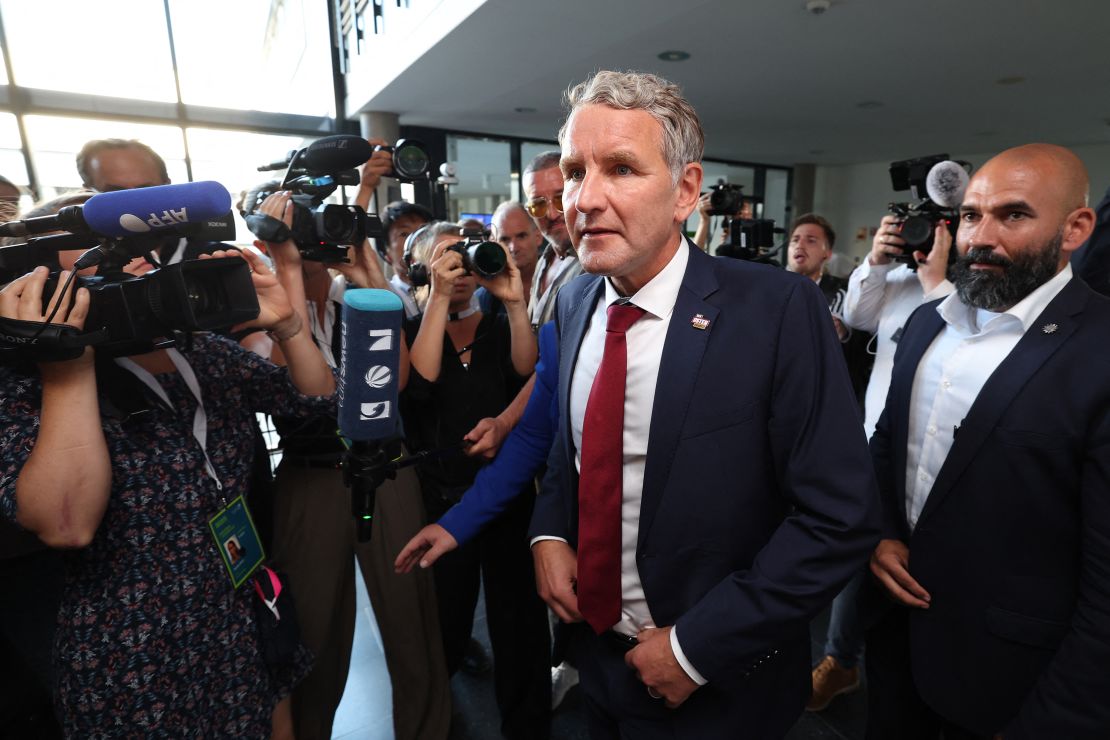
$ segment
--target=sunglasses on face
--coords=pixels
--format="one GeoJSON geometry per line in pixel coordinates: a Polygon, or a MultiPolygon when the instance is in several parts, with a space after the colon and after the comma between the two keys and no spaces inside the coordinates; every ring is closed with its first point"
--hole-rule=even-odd
{"type": "Polygon", "coordinates": [[[543,197],[532,198],[526,205],[527,212],[534,218],[538,219],[547,217],[550,212],[563,212],[563,207],[562,194],[557,194],[550,199],[543,197]]]}

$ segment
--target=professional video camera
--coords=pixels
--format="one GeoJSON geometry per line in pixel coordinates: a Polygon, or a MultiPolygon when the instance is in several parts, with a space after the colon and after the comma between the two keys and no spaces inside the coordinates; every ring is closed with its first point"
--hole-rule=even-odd
{"type": "Polygon", "coordinates": [[[304,259],[328,263],[345,262],[348,246],[360,244],[366,237],[384,237],[380,219],[357,206],[323,203],[339,186],[358,185],[360,177],[356,168],[372,157],[373,149],[365,139],[351,135],[337,135],[322,138],[305,148],[291,152],[283,159],[258,167],[259,171],[286,169],[281,181],[252,192],[252,202],[243,203],[244,218],[250,231],[263,241],[282,242],[292,238],[304,259]],[[281,190],[293,192],[293,221],[291,230],[278,219],[257,212],[257,208],[266,197],[281,190]]]}
{"type": "Polygon", "coordinates": [[[770,219],[747,219],[733,218],[729,226],[729,240],[719,246],[716,251],[717,255],[778,266],[782,264],[775,259],[784,245],[776,246],[774,240],[775,234],[785,234],[784,229],[774,227],[774,221],[770,219]]]}
{"type": "Polygon", "coordinates": [[[732,216],[740,212],[743,202],[742,190],[744,186],[737,184],[727,184],[722,178],[717,184],[710,186],[710,207],[707,213],[711,216],[732,216]]]}
{"type": "MultiPolygon", "coordinates": [[[[507,261],[504,249],[497,242],[488,241],[480,230],[462,230],[462,240],[445,248],[445,251],[455,251],[462,256],[463,266],[467,273],[475,273],[484,278],[491,278],[501,273],[506,266],[507,261]]],[[[409,267],[409,277],[412,285],[418,287],[431,284],[430,266],[420,263],[411,263],[411,253],[406,255],[406,261],[410,262],[409,267]]]]}
{"type": "Polygon", "coordinates": [[[949,160],[947,153],[893,162],[889,168],[893,190],[898,191],[910,190],[914,202],[888,203],[888,210],[902,221],[900,235],[906,243],[905,253],[894,258],[916,270],[918,264],[912,254],[918,250],[926,254],[932,249],[936,225],[944,220],[954,237],[958,224],[958,209],[968,182],[970,167],[968,163],[949,160]]]}
{"type": "Polygon", "coordinates": [[[135,354],[188,339],[188,332],[222,329],[256,318],[260,310],[247,262],[239,258],[191,260],[155,269],[137,277],[122,270],[135,257],[144,257],[152,264],[158,264],[153,253],[166,235],[193,231],[207,220],[221,218],[230,205],[230,195],[218,183],[204,182],[104,193],[93,196],[82,206],[69,206],[55,215],[0,225],[0,235],[25,235],[67,229],[75,232],[28,238],[26,243],[0,248],[0,281],[10,281],[42,265],[52,270],[43,292],[43,313],[59,285],[60,271],[58,252],[89,248],[79,257],[64,289],[72,282],[90,291],[90,304],[84,330],[50,322],[59,309],[56,305],[44,323],[0,318],[0,361],[10,359],[58,360],[75,358],[89,345],[110,356],[135,354]],[[77,276],[77,271],[97,266],[94,276],[77,276]]]}

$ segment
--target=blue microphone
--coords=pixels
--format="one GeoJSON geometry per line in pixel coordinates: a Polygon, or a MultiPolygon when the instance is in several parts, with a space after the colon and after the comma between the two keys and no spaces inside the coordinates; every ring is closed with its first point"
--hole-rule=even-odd
{"type": "Polygon", "coordinates": [[[338,421],[341,433],[350,440],[359,441],[385,440],[397,436],[399,430],[398,399],[398,376],[403,308],[400,298],[391,291],[378,289],[352,289],[345,292],[342,320],[342,346],[340,364],[338,421]]]}
{"type": "Polygon", "coordinates": [[[399,441],[398,377],[403,307],[400,298],[390,290],[370,289],[353,289],[345,291],[342,321],[342,338],[338,392],[338,418],[341,435],[353,441],[343,461],[344,479],[351,490],[351,503],[358,542],[370,541],[377,488],[386,478],[393,478],[395,468],[390,466],[403,454],[399,441]]]}
{"type": "Polygon", "coordinates": [[[91,197],[83,205],[67,206],[54,215],[9,222],[0,226],[0,236],[14,236],[19,237],[53,231],[65,231],[111,238],[134,236],[199,224],[224,216],[231,209],[231,197],[226,188],[217,182],[203,181],[100,193],[91,197]]]}

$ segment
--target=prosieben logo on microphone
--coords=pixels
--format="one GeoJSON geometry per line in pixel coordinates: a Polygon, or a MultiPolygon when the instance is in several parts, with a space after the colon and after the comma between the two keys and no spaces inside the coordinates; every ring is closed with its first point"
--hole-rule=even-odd
{"type": "Polygon", "coordinates": [[[170,209],[162,211],[161,215],[151,212],[146,219],[130,213],[126,213],[120,216],[119,223],[122,228],[133,233],[145,233],[157,228],[164,228],[189,223],[187,209],[184,207],[179,210],[170,209]]]}

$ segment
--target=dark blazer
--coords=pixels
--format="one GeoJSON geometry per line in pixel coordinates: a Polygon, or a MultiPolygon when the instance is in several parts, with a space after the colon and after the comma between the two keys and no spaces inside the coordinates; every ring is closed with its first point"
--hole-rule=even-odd
{"type": "MultiPolygon", "coordinates": [[[[878,504],[861,424],[826,301],[812,281],[773,267],[708,256],[693,246],[667,334],[653,408],[638,533],[638,568],[652,616],[659,626],[676,625],[684,654],[708,681],[678,712],[704,712],[720,721],[693,736],[732,737],[724,728],[748,728],[743,737],[781,736],[800,712],[811,688],[808,622],[864,563],[878,539],[878,504]],[[710,323],[703,331],[690,321],[699,314],[710,323]]],[[[558,298],[560,424],[529,534],[562,537],[575,546],[577,530],[577,479],[569,414],[569,388],[579,348],[604,285],[600,276],[582,275],[563,289],[558,298]]]]}
{"type": "Polygon", "coordinates": [[[929,610],[910,609],[909,630],[912,672],[919,694],[932,709],[960,726],[988,735],[1002,730],[1006,738],[1110,738],[1110,301],[1094,293],[1083,281],[1073,278],[1047,307],[989,379],[967,413],[911,535],[905,515],[906,449],[911,388],[921,357],[945,324],[931,302],[918,309],[907,323],[897,351],[887,405],[871,443],[884,506],[884,536],[908,542],[911,574],[933,597],[929,610]]]}

